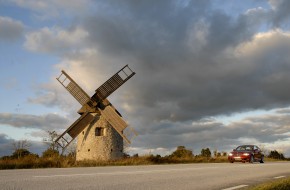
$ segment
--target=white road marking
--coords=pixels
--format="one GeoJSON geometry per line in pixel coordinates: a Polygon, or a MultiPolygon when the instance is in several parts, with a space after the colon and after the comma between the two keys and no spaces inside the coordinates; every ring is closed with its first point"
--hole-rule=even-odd
{"type": "Polygon", "coordinates": [[[240,186],[229,187],[231,188],[221,189],[224,190],[233,190],[243,188],[249,186],[247,185],[238,185],[240,186]]]}
{"type": "Polygon", "coordinates": [[[274,177],[274,179],[286,178],[284,177],[286,176],[276,176],[278,177],[274,177]]]}
{"type": "Polygon", "coordinates": [[[117,172],[95,173],[76,174],[65,174],[55,175],[37,176],[32,176],[34,177],[39,178],[43,178],[60,177],[67,177],[82,176],[86,176],[103,175],[119,175],[128,174],[126,175],[135,174],[140,174],[164,172],[179,171],[197,170],[206,169],[210,168],[211,169],[215,169],[218,167],[208,167],[204,168],[190,168],[176,169],[162,170],[158,170],[140,171],[135,171],[121,172],[117,172]]]}

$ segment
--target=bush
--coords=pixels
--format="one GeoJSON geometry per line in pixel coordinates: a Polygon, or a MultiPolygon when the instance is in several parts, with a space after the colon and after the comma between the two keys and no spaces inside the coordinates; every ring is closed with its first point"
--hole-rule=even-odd
{"type": "Polygon", "coordinates": [[[15,150],[12,154],[11,158],[15,159],[19,159],[31,154],[32,154],[31,152],[26,149],[19,149],[15,150]]]}
{"type": "Polygon", "coordinates": [[[44,158],[59,157],[60,155],[58,151],[56,150],[54,150],[50,148],[47,149],[47,150],[42,153],[42,157],[44,158]]]}
{"type": "Polygon", "coordinates": [[[170,156],[170,157],[177,158],[185,158],[192,157],[193,155],[192,151],[185,148],[185,146],[179,146],[178,145],[177,150],[174,151],[170,156]]]}
{"type": "Polygon", "coordinates": [[[277,150],[273,150],[275,151],[270,151],[269,156],[268,154],[268,158],[278,159],[283,160],[285,160],[285,158],[283,154],[278,152],[277,150]]]}
{"type": "Polygon", "coordinates": [[[205,148],[207,149],[202,149],[201,152],[201,156],[205,157],[209,157],[207,158],[211,157],[211,152],[209,148],[205,148]]]}

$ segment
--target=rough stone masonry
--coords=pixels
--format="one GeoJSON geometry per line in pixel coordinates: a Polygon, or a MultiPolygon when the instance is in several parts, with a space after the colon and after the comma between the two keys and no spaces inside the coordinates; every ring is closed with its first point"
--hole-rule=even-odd
{"type": "Polygon", "coordinates": [[[84,129],[78,136],[77,140],[76,161],[86,160],[112,160],[119,159],[123,157],[123,139],[119,133],[111,126],[109,124],[101,115],[95,113],[95,119],[87,126],[84,129]]]}

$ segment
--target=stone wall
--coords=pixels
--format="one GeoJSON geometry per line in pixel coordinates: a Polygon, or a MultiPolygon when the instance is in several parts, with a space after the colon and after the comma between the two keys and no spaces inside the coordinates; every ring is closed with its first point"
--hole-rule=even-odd
{"type": "Polygon", "coordinates": [[[76,161],[84,160],[111,160],[118,159],[123,157],[123,139],[119,133],[112,127],[109,124],[102,116],[96,114],[95,119],[92,123],[85,127],[85,129],[78,135],[77,140],[76,161]],[[96,136],[96,128],[102,128],[101,132],[104,133],[100,136],[96,136]]]}

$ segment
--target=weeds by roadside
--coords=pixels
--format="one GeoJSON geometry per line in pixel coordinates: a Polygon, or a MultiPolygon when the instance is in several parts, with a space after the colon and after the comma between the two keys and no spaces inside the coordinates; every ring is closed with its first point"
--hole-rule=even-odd
{"type": "Polygon", "coordinates": [[[65,156],[61,156],[45,158],[32,156],[28,156],[21,159],[4,159],[0,160],[0,169],[13,169],[36,168],[57,168],[78,167],[85,167],[108,166],[116,166],[139,165],[143,165],[166,164],[190,163],[216,163],[227,162],[227,157],[211,158],[203,157],[199,156],[195,156],[183,158],[176,158],[167,156],[163,157],[159,155],[153,156],[155,155],[148,155],[146,156],[142,156],[125,158],[117,160],[107,161],[99,161],[91,160],[79,161],[75,161],[74,157],[65,156]]]}
{"type": "Polygon", "coordinates": [[[271,181],[261,184],[248,188],[246,189],[249,190],[289,190],[290,188],[290,177],[288,177],[288,178],[276,180],[275,181],[271,181]]]}

